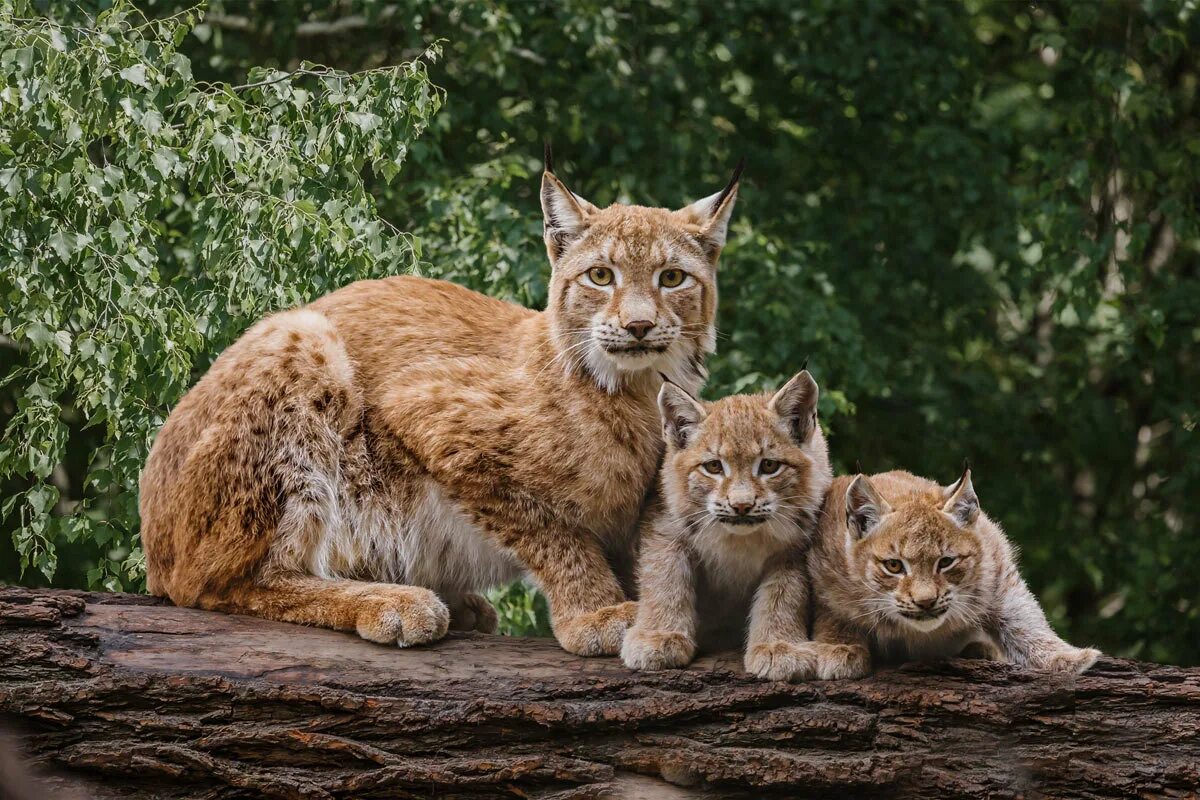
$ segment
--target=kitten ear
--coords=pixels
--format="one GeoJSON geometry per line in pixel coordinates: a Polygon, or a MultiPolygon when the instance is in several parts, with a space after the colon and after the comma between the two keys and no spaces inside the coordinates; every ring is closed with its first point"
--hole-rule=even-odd
{"type": "Polygon", "coordinates": [[[679,386],[665,379],[658,395],[658,403],[663,426],[664,439],[677,449],[685,448],[699,425],[706,418],[706,413],[702,405],[679,386]]]}
{"type": "Polygon", "coordinates": [[[728,226],[736,199],[741,176],[747,160],[743,157],[739,161],[727,186],[719,192],[697,201],[677,211],[676,214],[684,219],[686,223],[697,226],[696,237],[707,255],[715,261],[726,241],[728,226]]]}
{"type": "Polygon", "coordinates": [[[597,207],[571,192],[553,172],[552,156],[549,144],[547,144],[545,154],[545,168],[542,178],[540,196],[544,217],[544,240],[552,267],[566,250],[586,232],[590,215],[598,211],[597,207]]]}
{"type": "Polygon", "coordinates": [[[768,405],[768,409],[776,414],[786,423],[789,433],[798,444],[804,445],[812,435],[817,423],[817,404],[819,397],[819,387],[807,369],[803,369],[773,396],[768,405]]]}
{"type": "Polygon", "coordinates": [[[964,472],[958,481],[942,491],[945,502],[941,510],[948,515],[961,527],[966,527],[974,523],[980,512],[980,505],[971,480],[971,472],[969,465],[964,467],[964,472]]]}
{"type": "Polygon", "coordinates": [[[862,539],[869,535],[885,516],[893,510],[876,490],[865,475],[859,474],[847,489],[845,497],[847,527],[852,539],[862,539]]]}

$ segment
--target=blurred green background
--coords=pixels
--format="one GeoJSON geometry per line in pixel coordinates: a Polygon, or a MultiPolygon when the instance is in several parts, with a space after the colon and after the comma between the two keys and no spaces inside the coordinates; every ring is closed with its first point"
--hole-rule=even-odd
{"type": "MultiPolygon", "coordinates": [[[[180,172],[144,183],[159,204],[137,211],[160,267],[141,281],[171,295],[178,324],[164,324],[120,365],[122,380],[90,402],[56,350],[54,319],[66,319],[72,338],[98,324],[42,309],[0,317],[0,365],[11,374],[0,395],[8,432],[0,457],[12,544],[0,548],[0,579],[36,584],[141,587],[132,485],[149,437],[180,392],[254,317],[356,277],[413,268],[535,307],[544,303],[547,277],[536,192],[543,140],[554,142],[559,175],[589,201],[678,206],[721,187],[741,154],[749,164],[721,267],[720,345],[706,395],[777,385],[806,358],[822,386],[822,411],[837,469],[907,469],[949,483],[969,456],[983,505],[1021,547],[1024,573],[1065,637],[1120,655],[1185,664],[1200,664],[1197,418],[1200,414],[1200,117],[1197,107],[1200,12],[1191,0],[1017,3],[976,0],[745,0],[737,2],[347,2],[215,2],[168,33],[173,45],[125,53],[130,60],[186,57],[197,97],[220,96],[213,106],[146,94],[180,133],[160,146],[181,152],[180,172]],[[291,213],[326,220],[360,209],[345,231],[274,237],[290,217],[251,220],[248,229],[222,233],[206,203],[214,180],[244,198],[298,191],[291,213]],[[379,98],[387,87],[301,75],[266,87],[244,87],[312,62],[352,73],[418,59],[439,41],[442,51],[423,74],[388,75],[431,100],[397,127],[379,98]],[[241,175],[226,142],[242,134],[260,139],[266,167],[241,175]],[[59,377],[44,399],[29,399],[30,384],[48,370],[59,377]],[[207,148],[227,153],[223,167],[189,169],[207,148]],[[196,309],[194,289],[219,271],[223,279],[196,309]],[[273,135],[305,139],[291,155],[273,150],[273,135]],[[255,280],[238,282],[239,253],[253,264],[255,280]],[[281,190],[274,182],[294,164],[300,177],[281,190]],[[180,357],[162,378],[166,341],[180,357]],[[219,93],[209,81],[243,86],[219,93]],[[267,250],[243,246],[258,234],[267,250]],[[109,421],[86,425],[98,408],[109,421]]],[[[4,178],[36,131],[69,129],[67,110],[1,151],[0,230],[13,260],[54,233],[13,234],[40,206],[4,178]]],[[[494,592],[509,631],[545,630],[544,606],[523,587],[494,592]]],[[[11,26],[44,15],[86,29],[96,7],[4,0],[11,26]]],[[[76,279],[68,257],[49,244],[22,266],[50,286],[76,279]]],[[[105,127],[125,123],[96,100],[95,136],[153,155],[161,132],[115,136],[105,127]]],[[[25,72],[12,50],[0,59],[11,102],[56,40],[48,34],[25,72]]],[[[151,19],[168,18],[188,5],[157,1],[137,5],[151,19]]],[[[14,271],[0,287],[11,303],[29,289],[14,271]]]]}

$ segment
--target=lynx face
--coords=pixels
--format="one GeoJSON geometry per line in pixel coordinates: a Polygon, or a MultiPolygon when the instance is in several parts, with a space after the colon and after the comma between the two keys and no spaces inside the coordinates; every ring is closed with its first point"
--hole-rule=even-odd
{"type": "Polygon", "coordinates": [[[868,480],[861,474],[847,490],[846,503],[849,537],[847,544],[851,567],[861,579],[867,593],[862,610],[926,634],[948,622],[977,623],[979,615],[977,586],[980,576],[980,541],[973,529],[980,508],[968,474],[937,496],[909,495],[898,500],[894,508],[876,492],[868,480]]]}
{"type": "Polygon", "coordinates": [[[774,395],[737,395],[708,404],[699,403],[676,386],[664,383],[659,399],[668,447],[663,473],[663,486],[670,511],[699,534],[735,538],[757,535],[787,539],[795,535],[798,517],[811,521],[829,481],[829,467],[824,441],[816,424],[817,385],[805,370],[774,395]]]}
{"type": "Polygon", "coordinates": [[[554,333],[566,369],[586,369],[607,391],[616,391],[629,374],[661,372],[692,389],[703,380],[702,356],[715,349],[716,265],[736,196],[737,175],[725,190],[677,211],[621,205],[600,209],[572,193],[548,170],[543,177],[542,201],[545,218],[545,241],[553,268],[549,304],[554,313],[554,333]]]}

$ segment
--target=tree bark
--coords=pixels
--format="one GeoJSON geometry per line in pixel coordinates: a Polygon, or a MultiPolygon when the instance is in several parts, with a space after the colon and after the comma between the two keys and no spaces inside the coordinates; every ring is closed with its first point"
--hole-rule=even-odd
{"type": "Polygon", "coordinates": [[[80,796],[98,798],[566,798],[813,797],[1195,797],[1200,785],[1200,670],[1106,658],[1081,678],[1021,671],[1001,664],[961,660],[882,671],[866,680],[793,684],[759,682],[741,672],[734,654],[703,658],[688,670],[634,674],[614,659],[583,659],[566,654],[552,641],[454,633],[437,645],[405,651],[368,643],[349,634],[174,607],[144,596],[0,589],[0,715],[22,735],[24,755],[52,776],[52,789],[82,786],[80,796]]]}

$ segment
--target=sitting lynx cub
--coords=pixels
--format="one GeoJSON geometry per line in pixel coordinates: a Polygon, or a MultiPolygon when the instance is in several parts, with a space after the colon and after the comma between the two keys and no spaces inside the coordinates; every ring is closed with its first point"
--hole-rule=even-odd
{"type": "Polygon", "coordinates": [[[819,679],[859,677],[869,672],[872,658],[883,661],[934,659],[968,653],[1044,670],[1081,673],[1095,663],[1100,651],[1072,647],[1052,631],[1037,601],[1018,573],[1012,546],[999,527],[981,512],[968,468],[958,482],[946,488],[902,471],[834,480],[808,560],[813,584],[813,645],[819,679]]]}
{"type": "Polygon", "coordinates": [[[563,648],[581,655],[615,654],[634,613],[608,560],[630,562],[638,518],[662,448],[655,399],[662,371],[685,386],[698,387],[715,340],[716,267],[737,193],[738,172],[724,190],[677,211],[621,205],[600,209],[572,193],[553,173],[548,158],[541,189],[545,244],[552,267],[547,311],[535,312],[446,283],[407,276],[355,283],[302,308],[271,316],[246,332],[179,403],[158,436],[141,479],[140,503],[150,591],[186,605],[352,631],[371,641],[407,646],[441,638],[449,626],[494,630],[496,614],[476,592],[529,571],[548,596],[553,629],[563,648]]]}
{"type": "Polygon", "coordinates": [[[804,548],[815,526],[818,510],[831,476],[825,441],[816,418],[818,386],[804,370],[774,395],[737,395],[709,404],[700,404],[676,385],[665,383],[659,394],[667,451],[660,478],[662,499],[643,524],[639,607],[635,625],[627,632],[621,654],[626,665],[637,670],[681,667],[690,662],[699,645],[725,647],[746,642],[745,669],[764,678],[786,680],[812,677],[812,655],[796,646],[806,640],[807,582],[804,571],[804,548]]]}

